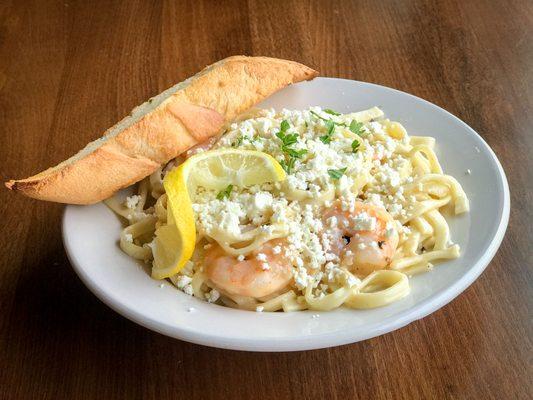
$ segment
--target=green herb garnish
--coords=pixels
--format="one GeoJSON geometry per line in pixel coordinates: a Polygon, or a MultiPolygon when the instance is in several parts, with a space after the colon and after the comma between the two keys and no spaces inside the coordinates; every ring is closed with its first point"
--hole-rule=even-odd
{"type": "Polygon", "coordinates": [[[337,169],[328,169],[328,173],[331,178],[335,180],[339,180],[343,175],[347,169],[347,167],[343,167],[345,168],[337,169]]]}
{"type": "Polygon", "coordinates": [[[280,128],[281,132],[286,132],[290,127],[290,126],[287,120],[283,120],[280,125],[280,128]]]}
{"type": "MultiPolygon", "coordinates": [[[[337,125],[347,127],[348,125],[344,124],[346,123],[336,122],[330,119],[322,117],[317,113],[311,110],[309,112],[317,118],[322,120],[326,122],[330,121],[336,124],[337,125]]],[[[342,115],[340,114],[331,114],[334,115],[342,115]]],[[[323,111],[326,112],[326,110],[323,111]]],[[[329,111],[331,111],[330,109],[329,111]]]]}
{"type": "Polygon", "coordinates": [[[352,149],[353,154],[354,153],[357,153],[358,149],[359,149],[360,143],[356,138],[352,143],[351,145],[352,149]]]}
{"type": "Polygon", "coordinates": [[[237,140],[232,143],[231,146],[235,148],[240,146],[244,143],[245,139],[248,143],[253,144],[258,141],[263,139],[262,137],[258,136],[254,136],[250,138],[249,137],[241,136],[237,138],[237,140]]]}
{"type": "Polygon", "coordinates": [[[298,158],[302,158],[303,155],[307,153],[307,150],[305,149],[297,150],[289,148],[286,148],[282,147],[282,150],[290,157],[300,159],[298,158]]]}
{"type": "Polygon", "coordinates": [[[323,111],[326,113],[337,116],[341,115],[341,114],[333,110],[329,109],[324,109],[323,111]]]}
{"type": "Polygon", "coordinates": [[[310,109],[310,113],[316,117],[326,122],[329,121],[331,121],[331,119],[328,119],[321,116],[317,113],[311,110],[310,109]]]}
{"type": "Polygon", "coordinates": [[[239,137],[238,137],[236,141],[232,143],[232,147],[239,147],[243,142],[244,138],[245,137],[241,136],[239,137]]]}
{"type": "Polygon", "coordinates": [[[216,197],[219,200],[221,200],[225,198],[229,198],[233,188],[233,185],[230,184],[223,190],[218,193],[216,197]]]}
{"type": "Polygon", "coordinates": [[[307,153],[307,149],[303,149],[297,150],[290,147],[298,142],[298,134],[294,133],[286,133],[290,128],[289,124],[286,120],[282,120],[280,127],[280,131],[275,134],[280,140],[282,142],[281,149],[286,156],[286,159],[281,161],[280,164],[288,174],[293,170],[295,164],[295,160],[303,157],[303,155],[307,153]]]}
{"type": "Polygon", "coordinates": [[[361,123],[354,120],[352,120],[349,127],[350,131],[360,136],[362,136],[363,132],[362,130],[364,125],[361,123]]]}
{"type": "Polygon", "coordinates": [[[290,146],[296,143],[297,143],[298,134],[287,134],[287,136],[284,132],[280,131],[276,133],[276,135],[282,142],[284,147],[285,146],[290,146]]]}
{"type": "Polygon", "coordinates": [[[291,173],[295,163],[296,159],[297,158],[289,157],[287,161],[284,160],[280,161],[280,164],[287,174],[289,174],[291,173]]]}
{"type": "Polygon", "coordinates": [[[334,132],[335,128],[335,124],[333,121],[329,120],[326,123],[327,131],[326,135],[320,136],[320,138],[319,138],[324,144],[328,144],[331,142],[331,138],[334,132]]]}
{"type": "MultiPolygon", "coordinates": [[[[321,116],[317,113],[311,110],[310,109],[310,113],[319,119],[325,122],[326,122],[326,126],[328,129],[328,134],[330,135],[324,135],[319,138],[324,142],[322,143],[330,143],[332,130],[331,125],[335,126],[335,125],[347,127],[346,123],[336,122],[331,119],[325,118],[321,116]]],[[[327,109],[323,111],[326,112],[332,115],[342,115],[331,110],[327,109]]]]}

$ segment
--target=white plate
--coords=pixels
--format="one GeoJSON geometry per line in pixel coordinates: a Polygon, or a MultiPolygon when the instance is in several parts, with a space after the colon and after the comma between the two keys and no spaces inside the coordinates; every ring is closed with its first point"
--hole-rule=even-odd
{"type": "Polygon", "coordinates": [[[468,287],[480,274],[492,259],[502,240],[507,226],[510,206],[509,191],[504,172],[494,153],[476,132],[450,113],[420,98],[392,89],[368,83],[340,79],[318,78],[313,81],[302,83],[286,88],[260,105],[266,107],[302,109],[312,105],[318,105],[343,112],[363,110],[375,105],[380,106],[389,118],[400,121],[411,135],[428,135],[437,138],[437,153],[445,171],[459,180],[471,202],[471,213],[451,219],[450,226],[453,240],[461,246],[462,254],[459,259],[440,264],[431,272],[411,279],[411,294],[400,301],[382,308],[364,311],[341,309],[328,312],[260,313],[231,309],[207,303],[186,295],[167,283],[160,289],[161,282],[152,280],[141,266],[122,252],[117,245],[121,225],[116,216],[102,204],[90,206],[66,206],[63,224],[64,244],[74,269],[89,289],[114,310],[145,327],[169,336],[195,343],[222,348],[257,351],[289,351],[322,348],[356,342],[392,331],[433,312],[446,304],[468,287]]]}

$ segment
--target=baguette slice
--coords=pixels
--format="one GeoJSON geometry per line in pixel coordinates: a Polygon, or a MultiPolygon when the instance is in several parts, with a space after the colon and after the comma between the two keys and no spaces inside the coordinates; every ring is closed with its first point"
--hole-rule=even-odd
{"type": "Polygon", "coordinates": [[[110,197],[118,190],[135,183],[153,172],[162,165],[193,146],[220,133],[223,126],[247,109],[277,91],[292,83],[314,78],[318,73],[314,70],[296,62],[264,57],[233,56],[212,64],[191,78],[166,90],[133,110],[131,114],[106,131],[101,138],[90,143],[77,154],[55,166],[26,179],[11,180],[5,184],[10,189],[36,199],[75,204],[91,204],[110,197]]]}

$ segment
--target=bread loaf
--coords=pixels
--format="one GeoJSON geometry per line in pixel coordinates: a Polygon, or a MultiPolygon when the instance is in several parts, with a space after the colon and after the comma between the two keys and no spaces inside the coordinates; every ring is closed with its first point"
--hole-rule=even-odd
{"type": "Polygon", "coordinates": [[[90,143],[77,154],[55,166],[26,179],[11,180],[5,184],[10,189],[36,199],[75,204],[91,204],[110,197],[118,190],[134,183],[150,174],[162,165],[193,146],[220,133],[223,126],[245,110],[289,84],[314,78],[318,72],[299,63],[274,58],[233,56],[213,64],[191,78],[166,90],[133,110],[131,114],[106,131],[102,137],[90,143]]]}

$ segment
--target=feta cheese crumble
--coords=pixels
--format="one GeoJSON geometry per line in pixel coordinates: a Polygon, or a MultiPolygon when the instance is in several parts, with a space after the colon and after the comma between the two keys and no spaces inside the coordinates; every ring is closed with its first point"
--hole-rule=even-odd
{"type": "Polygon", "coordinates": [[[141,196],[139,195],[133,195],[126,198],[126,207],[129,209],[135,209],[141,198],[141,196]]]}

